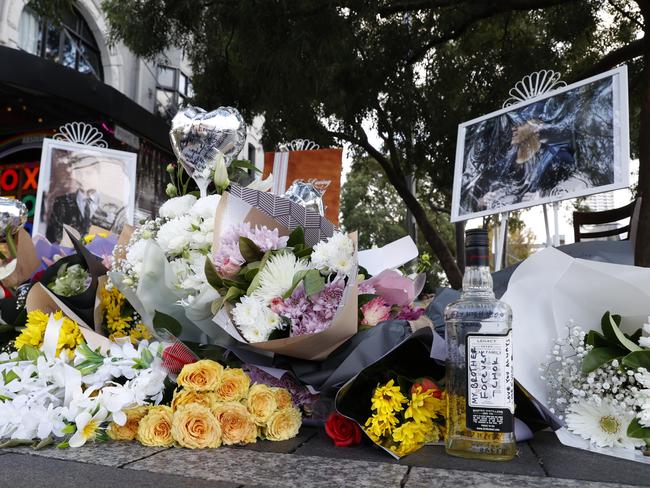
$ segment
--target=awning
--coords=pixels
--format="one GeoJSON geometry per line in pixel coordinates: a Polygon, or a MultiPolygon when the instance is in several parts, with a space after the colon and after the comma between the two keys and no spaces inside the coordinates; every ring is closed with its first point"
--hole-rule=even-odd
{"type": "Polygon", "coordinates": [[[23,51],[6,47],[0,47],[0,136],[42,128],[55,128],[67,122],[78,121],[96,122],[106,120],[118,124],[166,152],[171,153],[168,133],[169,125],[161,118],[151,113],[117,90],[103,83],[92,75],[84,74],[51,61],[35,56],[23,51]],[[21,108],[25,113],[22,118],[16,111],[20,112],[21,108]]]}

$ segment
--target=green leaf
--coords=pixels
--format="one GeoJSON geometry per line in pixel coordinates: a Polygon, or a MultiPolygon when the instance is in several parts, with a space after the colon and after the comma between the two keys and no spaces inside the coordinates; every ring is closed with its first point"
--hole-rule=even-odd
{"type": "Polygon", "coordinates": [[[630,353],[624,357],[622,361],[625,366],[631,369],[645,368],[650,372],[650,350],[643,350],[630,353]]]}
{"type": "Polygon", "coordinates": [[[641,438],[643,439],[650,438],[650,428],[641,426],[637,418],[634,418],[629,425],[627,431],[627,436],[634,438],[641,438]]]}
{"type": "Polygon", "coordinates": [[[255,171],[261,173],[262,171],[256,167],[253,163],[247,160],[233,160],[230,164],[231,169],[232,168],[239,169],[243,169],[255,171]]]}
{"type": "Polygon", "coordinates": [[[300,270],[294,274],[293,280],[291,286],[283,296],[283,298],[287,298],[291,296],[296,287],[305,277],[308,271],[309,270],[300,270]]]}
{"type": "Polygon", "coordinates": [[[289,237],[287,244],[288,247],[295,247],[299,245],[305,245],[305,241],[304,230],[302,227],[298,227],[292,231],[289,237]]]}
{"type": "Polygon", "coordinates": [[[22,361],[33,361],[37,359],[41,355],[40,351],[36,348],[29,345],[25,345],[21,347],[18,353],[18,359],[22,361]]]}
{"type": "Polygon", "coordinates": [[[12,381],[20,378],[19,377],[19,376],[12,370],[8,370],[10,371],[3,371],[2,373],[4,384],[7,385],[12,381]]]}
{"type": "Polygon", "coordinates": [[[588,373],[597,369],[601,366],[615,359],[623,357],[625,355],[625,351],[619,348],[611,347],[596,347],[589,352],[584,358],[582,364],[582,373],[588,373]]]}
{"type": "Polygon", "coordinates": [[[641,350],[641,347],[629,340],[619,328],[621,321],[621,317],[618,315],[612,315],[608,312],[606,312],[601,320],[601,324],[604,335],[608,340],[616,342],[621,346],[632,352],[641,350]]]}
{"type": "Polygon", "coordinates": [[[618,343],[616,342],[612,344],[600,333],[594,330],[590,330],[585,338],[585,342],[587,345],[591,345],[595,347],[606,346],[618,346],[618,343]]]}
{"type": "Polygon", "coordinates": [[[60,449],[65,449],[69,447],[69,443],[68,441],[64,441],[64,442],[59,443],[56,447],[60,449]]]}
{"type": "Polygon", "coordinates": [[[264,254],[254,242],[250,239],[246,237],[242,236],[239,239],[239,245],[240,251],[243,257],[247,263],[253,262],[261,260],[264,254]]]}
{"type": "MultiPolygon", "coordinates": [[[[259,286],[260,277],[260,273],[258,272],[250,284],[246,292],[246,295],[251,295],[259,286]]],[[[271,251],[267,251],[264,255],[261,260],[260,267],[260,271],[262,270],[271,255],[271,251]]]]}
{"type": "Polygon", "coordinates": [[[219,275],[214,265],[207,256],[204,268],[207,281],[211,286],[217,290],[221,290],[224,286],[222,278],[219,275]]]}
{"type": "Polygon", "coordinates": [[[305,292],[306,296],[310,296],[321,291],[325,288],[325,280],[318,270],[308,270],[304,278],[305,292]]]}
{"type": "Polygon", "coordinates": [[[640,328],[632,334],[631,335],[625,334],[626,337],[632,342],[636,344],[638,344],[639,339],[642,337],[642,329],[640,328]]]}
{"type": "Polygon", "coordinates": [[[76,425],[72,423],[68,423],[62,430],[62,432],[65,434],[74,434],[76,431],[76,425]]]}
{"type": "Polygon", "coordinates": [[[174,318],[169,315],[163,313],[158,311],[155,311],[153,322],[154,329],[164,329],[168,331],[173,335],[177,337],[179,336],[182,330],[181,324],[174,318]]]}
{"type": "Polygon", "coordinates": [[[48,437],[39,441],[34,447],[35,450],[39,450],[50,445],[54,443],[54,441],[51,436],[50,438],[48,435],[48,437]]]}
{"type": "Polygon", "coordinates": [[[245,291],[237,287],[230,287],[227,292],[224,298],[225,301],[230,302],[234,302],[238,299],[246,294],[245,291]]]}
{"type": "Polygon", "coordinates": [[[31,445],[33,444],[33,440],[27,439],[8,439],[0,443],[0,448],[17,447],[15,446],[31,445]]]}
{"type": "Polygon", "coordinates": [[[310,257],[313,252],[313,248],[311,247],[307,247],[298,251],[294,251],[294,255],[298,258],[305,258],[310,257]]]}
{"type": "Polygon", "coordinates": [[[225,302],[225,297],[220,297],[218,298],[212,302],[211,307],[211,313],[215,314],[215,315],[220,311],[223,306],[225,302]]]}

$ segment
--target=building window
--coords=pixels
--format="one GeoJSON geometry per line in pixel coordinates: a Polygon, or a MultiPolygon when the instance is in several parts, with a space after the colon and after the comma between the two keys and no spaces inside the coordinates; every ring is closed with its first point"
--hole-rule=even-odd
{"type": "Polygon", "coordinates": [[[187,99],[194,96],[192,85],[189,76],[184,73],[179,69],[163,65],[159,65],[157,69],[157,110],[160,115],[166,118],[170,118],[174,116],[180,106],[186,104],[187,99]]]}
{"type": "Polygon", "coordinates": [[[46,19],[40,18],[29,7],[25,7],[20,17],[20,48],[32,54],[45,58],[81,72],[91,74],[103,81],[103,73],[99,48],[89,27],[82,15],[75,9],[67,10],[62,17],[59,24],[46,19]]]}

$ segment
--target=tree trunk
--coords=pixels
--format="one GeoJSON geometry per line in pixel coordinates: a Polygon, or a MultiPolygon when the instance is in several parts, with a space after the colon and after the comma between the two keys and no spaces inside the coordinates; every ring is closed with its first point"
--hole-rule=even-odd
{"type": "Polygon", "coordinates": [[[427,242],[439,260],[442,267],[452,288],[459,289],[462,287],[462,274],[449,248],[442,239],[429,220],[423,207],[409,189],[406,184],[403,178],[395,177],[387,171],[387,176],[389,180],[393,185],[413,216],[427,242]]]}
{"type": "MultiPolygon", "coordinates": [[[[644,42],[644,66],[642,74],[641,87],[642,92],[639,137],[639,169],[638,196],[642,198],[642,202],[638,225],[638,230],[635,245],[635,262],[636,266],[650,267],[650,42],[644,42]]],[[[650,25],[650,3],[646,0],[637,1],[641,9],[646,25],[650,25]]]]}

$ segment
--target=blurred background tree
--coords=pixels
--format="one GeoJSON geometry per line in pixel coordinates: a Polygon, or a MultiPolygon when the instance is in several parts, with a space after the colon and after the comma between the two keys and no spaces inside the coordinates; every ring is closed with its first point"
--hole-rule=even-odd
{"type": "MultiPolygon", "coordinates": [[[[498,109],[511,87],[526,74],[544,68],[560,71],[569,82],[627,61],[630,68],[632,139],[640,141],[641,164],[639,194],[650,194],[650,150],[650,69],[644,69],[643,56],[650,49],[642,38],[645,18],[650,19],[650,0],[401,0],[266,0],[103,0],[114,41],[123,41],[138,55],[157,59],[169,45],[184,48],[192,60],[197,104],[208,107],[233,104],[249,117],[260,112],[266,116],[266,143],[269,148],[276,143],[300,137],[314,139],[323,146],[348,142],[378,163],[396,194],[413,216],[423,238],[453,287],[460,287],[461,274],[454,258],[453,242],[446,238],[448,223],[447,213],[430,209],[450,207],[458,123],[498,109]],[[646,137],[636,136],[639,122],[646,137]],[[420,194],[409,183],[414,178],[420,194]]],[[[639,238],[650,243],[650,196],[644,200],[639,238]]],[[[650,264],[650,246],[637,246],[639,264],[650,264]]],[[[37,8],[54,2],[36,1],[37,8]]]]}

